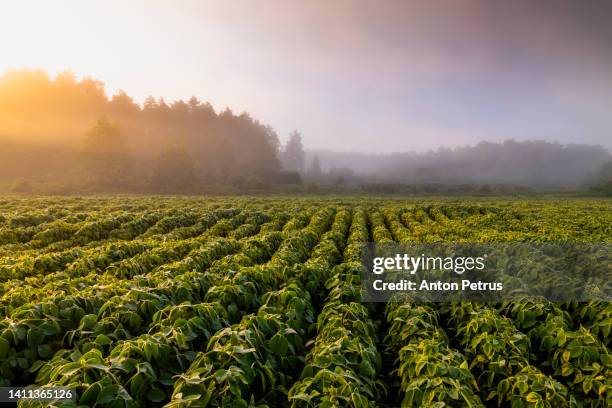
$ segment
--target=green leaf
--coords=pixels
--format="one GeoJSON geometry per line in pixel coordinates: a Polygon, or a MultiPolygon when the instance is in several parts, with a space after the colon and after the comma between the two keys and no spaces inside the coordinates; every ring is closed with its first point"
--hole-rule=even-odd
{"type": "Polygon", "coordinates": [[[81,367],[79,363],[74,362],[64,365],[59,372],[61,376],[68,376],[68,377],[73,375],[81,369],[81,367]]]}
{"type": "Polygon", "coordinates": [[[572,369],[569,365],[566,364],[561,367],[561,375],[564,376],[569,376],[573,370],[572,369]]]}
{"type": "Polygon", "coordinates": [[[534,403],[540,400],[541,398],[542,397],[538,394],[534,392],[530,392],[526,397],[526,401],[534,403]]]}
{"type": "Polygon", "coordinates": [[[459,394],[458,389],[454,388],[449,388],[447,391],[448,394],[450,398],[454,400],[458,400],[459,398],[459,394]]]}
{"type": "Polygon", "coordinates": [[[79,400],[79,404],[85,406],[93,406],[97,399],[101,388],[100,384],[97,382],[86,388],[79,400]]]}
{"type": "Polygon", "coordinates": [[[80,329],[85,329],[89,330],[93,329],[93,328],[97,322],[97,315],[95,314],[89,314],[84,316],[83,316],[80,323],[80,329]]]}
{"type": "Polygon", "coordinates": [[[370,377],[374,377],[376,372],[374,368],[367,359],[364,358],[361,363],[360,366],[360,374],[364,376],[370,377]]]}
{"type": "Polygon", "coordinates": [[[59,324],[55,321],[49,321],[51,322],[46,322],[40,325],[39,327],[46,336],[52,336],[58,334],[61,330],[59,324]]]}
{"type": "Polygon", "coordinates": [[[10,345],[8,341],[1,337],[0,338],[0,358],[5,358],[8,353],[8,352],[10,349],[10,345]]]}
{"type": "Polygon", "coordinates": [[[43,342],[45,337],[44,332],[36,327],[33,328],[29,330],[28,329],[27,337],[27,341],[28,345],[30,348],[34,348],[39,345],[43,342]]]}
{"type": "Polygon", "coordinates": [[[483,349],[483,350],[485,354],[488,358],[491,358],[492,354],[493,347],[491,343],[489,342],[488,342],[484,344],[483,349]]]}
{"type": "Polygon", "coordinates": [[[114,400],[117,393],[119,389],[119,385],[111,385],[104,387],[99,393],[97,397],[96,402],[98,404],[105,404],[110,402],[114,400]]]}
{"type": "Polygon", "coordinates": [[[369,406],[368,401],[366,397],[356,392],[350,394],[355,408],[366,408],[369,406]]]}
{"type": "Polygon", "coordinates": [[[147,384],[142,375],[134,375],[130,381],[130,390],[131,394],[135,396],[144,393],[145,388],[146,384],[147,384]]]}
{"type": "Polygon", "coordinates": [[[222,383],[227,379],[228,375],[227,370],[223,369],[220,369],[215,372],[215,379],[217,383],[222,383]]]}
{"type": "Polygon", "coordinates": [[[287,338],[283,335],[277,332],[270,341],[270,347],[273,352],[281,356],[285,356],[287,353],[289,344],[287,338]]]}
{"type": "Polygon", "coordinates": [[[53,352],[49,344],[42,344],[44,345],[39,345],[37,349],[38,353],[39,356],[43,358],[50,358],[53,356],[53,352]]]}
{"type": "Polygon", "coordinates": [[[592,389],[593,385],[592,380],[590,379],[588,379],[583,382],[582,387],[585,394],[588,394],[591,389],[592,389]]]}
{"type": "Polygon", "coordinates": [[[154,387],[152,389],[147,392],[146,396],[150,401],[155,402],[159,402],[163,401],[166,397],[166,395],[161,389],[154,387]]]}
{"type": "Polygon", "coordinates": [[[96,337],[95,341],[94,341],[97,345],[102,346],[108,345],[112,343],[112,340],[107,336],[103,334],[101,334],[96,337]]]}
{"type": "Polygon", "coordinates": [[[564,350],[562,354],[562,360],[566,362],[569,362],[571,354],[570,353],[568,350],[564,350]]]}

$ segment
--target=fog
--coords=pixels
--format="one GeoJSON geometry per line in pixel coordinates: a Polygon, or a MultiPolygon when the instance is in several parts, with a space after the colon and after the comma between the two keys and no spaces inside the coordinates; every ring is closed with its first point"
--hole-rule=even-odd
{"type": "Polygon", "coordinates": [[[243,191],[279,189],[354,189],[373,184],[414,185],[502,185],[540,189],[586,189],[606,181],[612,146],[612,23],[612,2],[557,0],[497,2],[470,0],[360,2],[341,0],[328,3],[297,1],[132,1],[37,3],[26,1],[7,4],[0,15],[0,38],[4,38],[0,72],[0,189],[37,192],[105,190],[156,192],[243,191]]]}
{"type": "Polygon", "coordinates": [[[273,126],[283,143],[293,129],[300,129],[310,148],[375,152],[416,151],[476,144],[483,140],[499,143],[509,139],[592,144],[612,148],[612,117],[608,106],[612,97],[612,2],[601,0],[588,1],[554,0],[532,1],[443,0],[434,2],[425,0],[362,1],[305,2],[300,0],[255,2],[246,0],[166,2],[151,0],[88,2],[30,2],[26,0],[5,5],[0,16],[0,38],[4,38],[0,72],[13,68],[43,69],[53,76],[65,70],[103,80],[110,95],[123,88],[136,102],[143,104],[148,95],[163,96],[170,102],[196,95],[221,112],[228,106],[273,126]]]}
{"type": "Polygon", "coordinates": [[[424,153],[410,152],[402,152],[383,154],[337,152],[322,150],[308,152],[306,161],[310,163],[317,158],[321,165],[322,173],[329,173],[341,176],[347,181],[354,180],[383,183],[417,184],[438,183],[450,185],[477,184],[500,184],[539,189],[574,189],[587,187],[596,183],[603,176],[604,168],[611,162],[612,157],[608,151],[600,146],[580,145],[576,144],[564,145],[542,141],[522,141],[507,140],[502,143],[495,143],[483,141],[475,145],[455,148],[442,148],[424,153]]]}
{"type": "Polygon", "coordinates": [[[358,153],[309,150],[311,139],[297,131],[292,132],[290,141],[283,145],[274,129],[245,113],[237,114],[228,109],[216,112],[212,105],[196,98],[167,102],[162,98],[148,98],[141,106],[123,91],[108,98],[103,82],[92,78],[78,79],[68,72],[52,77],[43,71],[10,71],[0,78],[0,186],[18,193],[143,192],[177,193],[270,191],[319,187],[335,190],[359,191],[370,185],[433,185],[462,186],[463,191],[484,185],[502,185],[506,188],[557,189],[586,189],[601,183],[604,172],[612,158],[603,146],[529,141],[480,142],[476,144],[453,148],[443,147],[427,152],[404,151],[385,154],[358,153]]]}

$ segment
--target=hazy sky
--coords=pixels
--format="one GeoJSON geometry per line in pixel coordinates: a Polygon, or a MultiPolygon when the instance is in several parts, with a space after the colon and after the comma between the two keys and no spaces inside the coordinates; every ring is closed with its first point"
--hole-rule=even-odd
{"type": "Polygon", "coordinates": [[[147,95],[164,96],[169,101],[194,95],[220,109],[228,106],[237,112],[244,111],[275,128],[282,140],[295,127],[303,133],[307,147],[362,151],[418,150],[475,143],[480,140],[531,139],[598,144],[612,148],[612,1],[480,1],[476,0],[422,1],[242,1],[31,1],[13,0],[0,2],[0,72],[13,68],[43,68],[53,74],[66,69],[104,81],[110,94],[121,88],[141,102],[147,95]]]}

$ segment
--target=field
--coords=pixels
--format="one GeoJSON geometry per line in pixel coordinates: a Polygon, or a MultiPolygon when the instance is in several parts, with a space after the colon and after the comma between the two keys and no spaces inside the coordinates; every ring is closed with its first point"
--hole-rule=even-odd
{"type": "Polygon", "coordinates": [[[372,304],[360,302],[361,245],[366,242],[612,242],[612,201],[601,199],[475,199],[243,198],[46,198],[22,200],[0,198],[0,386],[59,385],[76,388],[79,406],[141,407],[156,406],[179,407],[334,407],[461,406],[606,407],[612,405],[612,360],[609,352],[612,305],[606,302],[556,303],[526,298],[523,302],[418,304],[406,303],[372,304]]]}

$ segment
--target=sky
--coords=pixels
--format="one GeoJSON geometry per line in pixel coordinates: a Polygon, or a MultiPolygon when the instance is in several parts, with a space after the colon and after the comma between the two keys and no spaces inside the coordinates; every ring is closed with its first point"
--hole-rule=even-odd
{"type": "Polygon", "coordinates": [[[121,88],[141,103],[149,94],[170,101],[196,96],[219,110],[229,107],[236,113],[244,111],[275,129],[283,141],[294,128],[302,133],[306,148],[372,152],[417,151],[474,144],[482,140],[494,141],[538,139],[568,143],[599,144],[612,149],[612,1],[527,0],[353,1],[242,0],[222,1],[28,1],[11,0],[0,2],[0,71],[25,68],[46,70],[52,75],[69,69],[79,77],[90,76],[103,81],[110,96],[121,88]]]}

